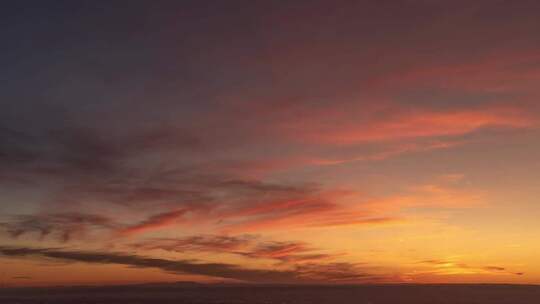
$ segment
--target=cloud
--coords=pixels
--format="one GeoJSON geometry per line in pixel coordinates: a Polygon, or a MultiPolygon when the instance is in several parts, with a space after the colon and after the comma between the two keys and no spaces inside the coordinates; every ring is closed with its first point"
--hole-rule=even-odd
{"type": "Polygon", "coordinates": [[[56,214],[26,215],[17,216],[14,222],[2,223],[1,226],[13,237],[18,237],[27,234],[37,234],[40,239],[53,235],[63,242],[70,241],[73,237],[82,238],[93,229],[99,229],[110,230],[118,228],[116,224],[108,218],[99,215],[76,213],[60,213],[56,214]]]}
{"type": "Polygon", "coordinates": [[[309,193],[302,197],[273,201],[263,202],[259,204],[236,210],[232,213],[223,215],[222,230],[230,232],[238,232],[279,229],[303,228],[325,227],[355,225],[377,225],[386,223],[390,224],[399,222],[402,219],[391,216],[379,216],[370,209],[356,206],[338,204],[337,200],[352,193],[338,191],[329,193],[321,192],[317,192],[309,193]]]}
{"type": "Polygon", "coordinates": [[[396,212],[409,210],[413,208],[434,208],[455,209],[484,207],[488,205],[484,192],[456,185],[457,179],[454,177],[443,176],[436,182],[407,187],[406,191],[400,194],[369,199],[363,202],[362,206],[364,211],[368,214],[395,214],[396,212]]]}
{"type": "Polygon", "coordinates": [[[462,141],[440,140],[438,141],[433,141],[426,143],[413,143],[399,144],[388,147],[374,153],[372,153],[337,159],[309,159],[308,163],[316,165],[336,165],[353,162],[366,161],[381,161],[404,154],[433,151],[433,150],[446,149],[458,146],[465,143],[462,141]]]}
{"type": "Polygon", "coordinates": [[[117,231],[118,234],[122,236],[127,236],[146,232],[170,226],[174,224],[184,217],[188,210],[184,209],[179,209],[181,210],[176,210],[153,215],[139,223],[123,228],[117,231]]]}
{"type": "MultiPolygon", "coordinates": [[[[48,191],[38,203],[44,210],[53,206],[90,214],[113,207],[126,215],[116,222],[131,221],[117,227],[116,236],[131,236],[169,227],[191,220],[212,225],[219,231],[246,232],[270,229],[390,224],[400,222],[401,218],[374,208],[358,209],[339,203],[344,194],[335,189],[321,190],[325,185],[308,185],[299,180],[292,182],[279,182],[246,177],[244,165],[231,163],[223,155],[249,163],[249,159],[260,159],[250,165],[264,171],[272,167],[267,145],[287,149],[279,166],[316,165],[330,165],[361,161],[378,161],[408,153],[426,152],[467,143],[459,136],[487,128],[525,128],[535,124],[534,116],[519,105],[505,106],[490,104],[472,107],[457,106],[449,108],[424,105],[412,108],[390,98],[376,104],[362,100],[355,101],[317,102],[312,105],[306,100],[299,100],[286,108],[277,100],[250,105],[241,101],[216,110],[197,121],[197,128],[186,127],[190,123],[179,120],[151,120],[143,110],[141,120],[125,122],[114,120],[98,124],[99,118],[91,115],[93,122],[75,120],[79,111],[68,106],[60,111],[53,109],[42,111],[44,116],[58,119],[36,120],[38,127],[26,126],[15,119],[6,119],[0,130],[0,186],[16,184],[26,190],[47,180],[48,191]],[[334,151],[350,145],[378,145],[383,145],[373,153],[352,153],[344,157],[332,157],[334,151]],[[242,120],[237,113],[251,113],[242,120]],[[316,156],[305,155],[312,147],[316,156]]],[[[367,202],[366,207],[375,205],[400,206],[420,204],[414,196],[387,199],[383,202],[367,202]]],[[[430,195],[445,204],[454,199],[432,187],[430,195]]],[[[46,235],[48,230],[36,228],[36,232],[46,235]]],[[[166,111],[158,109],[157,117],[162,117],[166,111]]],[[[116,117],[122,112],[111,111],[111,116],[116,117]]],[[[23,110],[16,107],[12,116],[23,110]]],[[[101,113],[110,109],[106,104],[101,113]]],[[[90,230],[97,226],[87,225],[90,230]]]]}
{"type": "Polygon", "coordinates": [[[225,252],[232,253],[252,245],[252,243],[258,238],[253,235],[232,236],[218,235],[197,235],[184,238],[162,238],[146,240],[132,245],[133,248],[147,250],[153,250],[158,249],[175,252],[184,252],[188,251],[199,252],[225,252]]]}
{"type": "Polygon", "coordinates": [[[355,271],[355,269],[359,269],[358,264],[342,263],[334,263],[322,265],[311,263],[303,264],[297,268],[301,275],[301,277],[313,279],[319,281],[323,281],[339,283],[352,282],[350,281],[369,282],[369,281],[376,282],[382,279],[371,275],[355,271]]]}
{"type": "Polygon", "coordinates": [[[301,139],[317,142],[340,144],[349,144],[378,141],[393,141],[407,139],[430,138],[464,135],[485,128],[496,127],[519,128],[531,127],[537,123],[526,112],[519,108],[511,107],[495,107],[478,110],[463,109],[448,111],[412,110],[401,110],[397,105],[387,117],[376,120],[369,118],[353,120],[349,118],[350,113],[344,112],[337,116],[345,116],[337,120],[339,122],[330,126],[323,124],[324,119],[314,118],[312,122],[304,120],[300,122],[292,121],[283,127],[287,134],[295,134],[301,139]]]}
{"type": "Polygon", "coordinates": [[[312,224],[313,227],[321,227],[344,226],[368,226],[389,225],[402,223],[406,221],[406,219],[401,217],[394,216],[382,217],[374,217],[360,216],[352,214],[353,215],[345,215],[341,218],[337,216],[334,218],[322,219],[322,220],[312,224]]]}
{"type": "MultiPolygon", "coordinates": [[[[60,186],[51,188],[52,192],[46,195],[40,204],[72,208],[81,213],[85,206],[96,205],[98,210],[111,205],[128,208],[131,216],[139,211],[139,220],[118,229],[117,235],[128,236],[175,225],[189,215],[201,219],[205,216],[210,220],[246,219],[260,216],[267,222],[272,218],[280,218],[286,215],[297,216],[307,213],[322,213],[325,209],[336,208],[336,204],[314,197],[322,194],[315,186],[301,184],[288,184],[263,181],[207,170],[203,173],[196,164],[182,167],[168,166],[155,166],[151,163],[143,165],[132,162],[144,156],[163,153],[171,145],[177,150],[177,145],[169,144],[167,138],[172,135],[164,131],[158,134],[148,131],[134,137],[114,135],[108,136],[97,130],[73,127],[60,131],[53,129],[37,135],[3,131],[10,136],[3,138],[7,151],[0,156],[10,169],[4,172],[6,181],[32,183],[46,179],[60,186]],[[208,210],[217,210],[214,217],[208,214],[208,210]],[[161,212],[148,215],[156,209],[161,212]]],[[[39,225],[47,226],[49,219],[36,218],[32,220],[39,225]]],[[[191,142],[182,142],[179,147],[191,146],[191,142]]],[[[48,233],[45,227],[41,233],[48,233]]],[[[63,224],[57,221],[56,226],[63,224]]],[[[29,183],[22,186],[29,187],[29,183]]]]}
{"type": "Polygon", "coordinates": [[[43,130],[24,132],[18,128],[14,131],[7,127],[0,127],[1,140],[0,145],[2,152],[0,156],[0,162],[5,168],[3,172],[4,179],[14,176],[19,176],[29,182],[33,182],[37,178],[49,177],[66,181],[70,179],[91,180],[107,173],[115,175],[127,169],[123,167],[122,161],[144,153],[162,151],[167,148],[196,145],[188,140],[172,140],[183,137],[180,133],[176,134],[170,129],[149,131],[121,136],[110,133],[106,134],[97,127],[86,127],[74,125],[56,127],[52,125],[43,130]]]}
{"type": "Polygon", "coordinates": [[[207,189],[207,195],[214,197],[209,204],[190,204],[182,209],[174,209],[157,214],[148,216],[128,227],[118,231],[119,236],[132,235],[189,222],[190,225],[200,225],[205,224],[223,232],[245,232],[269,229],[323,227],[349,225],[365,225],[398,222],[398,218],[374,216],[365,210],[357,210],[335,202],[342,197],[351,194],[346,191],[322,191],[311,185],[283,185],[244,180],[219,180],[207,179],[199,180],[195,177],[189,182],[196,187],[207,189]]]}
{"type": "Polygon", "coordinates": [[[326,212],[332,210],[338,210],[343,208],[329,200],[334,194],[326,194],[309,185],[285,185],[270,183],[264,183],[256,180],[222,179],[211,177],[198,178],[194,176],[182,186],[189,185],[206,193],[211,198],[210,203],[201,203],[179,204],[187,207],[174,210],[175,204],[171,206],[163,206],[167,209],[172,208],[172,210],[148,216],[141,221],[119,231],[119,235],[131,235],[175,225],[182,222],[188,213],[190,217],[190,223],[194,225],[207,223],[223,230],[231,230],[236,227],[250,225],[254,228],[259,225],[279,227],[279,222],[285,219],[289,221],[297,220],[297,226],[309,226],[309,222],[303,222],[302,219],[317,218],[329,216],[326,212]]]}
{"type": "Polygon", "coordinates": [[[140,250],[156,250],[156,249],[179,253],[192,252],[204,252],[233,254],[254,259],[266,259],[275,260],[281,263],[297,264],[312,261],[320,261],[332,259],[342,255],[337,254],[320,253],[319,249],[314,248],[303,242],[288,242],[266,241],[257,236],[253,235],[227,236],[223,235],[199,235],[183,238],[171,238],[151,239],[133,244],[131,247],[140,250]]]}
{"type": "MultiPolygon", "coordinates": [[[[140,214],[133,212],[129,214],[132,219],[126,222],[123,218],[109,219],[81,218],[85,214],[79,213],[79,218],[72,219],[82,228],[74,229],[73,224],[63,215],[50,214],[45,217],[34,217],[24,221],[3,224],[13,237],[31,231],[39,233],[44,237],[51,232],[51,222],[54,222],[54,231],[64,232],[65,240],[70,240],[70,235],[80,230],[80,237],[91,229],[106,228],[114,238],[131,237],[180,225],[188,225],[194,229],[202,227],[222,233],[249,233],[261,231],[337,227],[342,226],[372,226],[400,224],[407,221],[407,218],[396,214],[401,209],[415,207],[433,207],[458,208],[480,206],[483,202],[481,194],[455,189],[453,185],[428,184],[411,188],[408,194],[373,199],[357,198],[361,204],[343,204],[339,202],[348,196],[357,194],[347,191],[322,191],[315,185],[302,185],[267,183],[257,180],[220,178],[215,176],[200,176],[183,173],[179,179],[175,174],[172,180],[179,182],[180,187],[202,192],[212,198],[204,202],[174,202],[155,206],[156,212],[150,213],[150,209],[144,208],[140,214]]],[[[205,239],[191,239],[203,248],[202,242],[220,241],[205,239]]],[[[186,244],[179,242],[175,244],[179,249],[186,244]]],[[[169,179],[169,175],[159,177],[169,179]]]]}
{"type": "MultiPolygon", "coordinates": [[[[13,219],[1,226],[13,237],[26,235],[70,241],[102,230],[115,237],[115,242],[184,225],[197,234],[200,230],[212,233],[255,233],[313,228],[391,225],[408,221],[401,211],[412,208],[463,208],[483,206],[483,196],[467,189],[429,183],[391,197],[360,197],[355,201],[330,185],[346,177],[331,173],[332,165],[382,161],[411,153],[430,153],[473,142],[483,131],[520,130],[538,127],[538,46],[517,37],[536,37],[536,4],[523,11],[522,4],[505,3],[499,6],[439,4],[419,0],[393,12],[389,23],[388,7],[371,4],[334,7],[326,1],[306,5],[279,5],[265,12],[242,8],[240,18],[222,15],[225,10],[212,10],[221,16],[206,24],[206,9],[182,10],[192,19],[156,20],[148,30],[197,28],[217,39],[200,39],[202,32],[184,33],[189,48],[175,44],[178,39],[154,40],[156,48],[134,47],[145,34],[125,45],[113,43],[119,49],[88,53],[88,44],[70,43],[64,54],[41,48],[52,59],[40,66],[33,63],[16,68],[2,96],[0,136],[0,187],[10,195],[25,194],[38,202],[28,208],[38,213],[13,219]],[[263,26],[255,39],[234,25],[260,15],[263,26]],[[507,22],[495,22],[509,7],[522,13],[507,22]],[[333,177],[316,185],[304,182],[317,176],[333,177]],[[204,26],[184,26],[187,20],[203,20],[204,26]],[[318,175],[299,167],[315,165],[318,175]],[[281,175],[269,176],[264,174],[279,168],[281,175]],[[138,66],[136,77],[126,66],[138,66]],[[49,210],[62,210],[63,214],[51,214],[49,210]],[[215,26],[215,20],[231,21],[215,26]],[[256,170],[258,179],[247,172],[256,170]],[[115,81],[103,81],[113,74],[115,81]],[[294,22],[295,31],[288,30],[294,22]]],[[[234,252],[243,256],[291,263],[324,260],[329,256],[301,243],[289,242],[268,243],[233,237],[199,237],[154,241],[153,247],[172,251],[234,252]]],[[[3,209],[17,215],[22,207],[16,201],[3,209]]],[[[363,180],[361,172],[377,172],[375,168],[350,175],[351,180],[363,180]]],[[[447,180],[458,181],[461,177],[449,176],[447,180]]]]}
{"type": "MultiPolygon", "coordinates": [[[[502,93],[527,92],[531,97],[535,95],[534,89],[531,85],[540,78],[540,72],[537,65],[540,59],[536,48],[511,50],[503,48],[499,49],[495,48],[488,53],[483,54],[481,58],[470,59],[450,64],[437,62],[427,66],[414,66],[383,79],[379,79],[379,85],[391,83],[401,88],[412,88],[416,89],[423,88],[439,89],[448,92],[474,92],[493,97],[490,93],[497,93],[501,96],[509,96],[502,93]]],[[[527,96],[521,94],[520,101],[527,101],[527,96]]],[[[437,102],[431,102],[436,106],[437,102]]]]}
{"type": "Polygon", "coordinates": [[[520,276],[525,274],[522,272],[515,272],[507,270],[505,267],[497,266],[474,266],[463,263],[450,260],[426,260],[419,262],[422,264],[432,265],[434,269],[426,272],[416,272],[417,274],[424,273],[429,273],[439,275],[448,275],[471,274],[505,274],[516,275],[520,276]]]}
{"type": "MultiPolygon", "coordinates": [[[[131,130],[127,131],[104,124],[87,126],[73,122],[72,116],[64,113],[61,117],[68,122],[61,124],[54,120],[40,128],[31,129],[14,121],[10,126],[0,126],[0,164],[4,169],[0,173],[1,186],[13,185],[26,188],[46,183],[53,192],[43,199],[43,204],[64,204],[75,205],[89,201],[102,204],[109,203],[121,205],[143,205],[158,202],[182,201],[183,203],[206,200],[205,193],[172,185],[176,182],[169,179],[175,173],[178,165],[165,171],[158,162],[147,160],[156,154],[163,158],[172,151],[178,155],[187,154],[201,146],[199,141],[179,128],[165,124],[159,126],[143,127],[134,124],[131,130]]],[[[45,111],[45,115],[54,116],[51,111],[45,111]]]]}
{"type": "Polygon", "coordinates": [[[249,269],[230,264],[220,263],[197,263],[185,260],[171,260],[118,253],[78,251],[68,251],[55,249],[18,247],[0,247],[0,254],[11,257],[45,258],[71,262],[80,262],[94,264],[114,264],[145,268],[156,268],[167,272],[179,274],[192,274],[260,283],[329,283],[337,281],[357,282],[361,281],[380,280],[379,276],[362,273],[360,269],[354,265],[345,263],[325,265],[312,264],[308,266],[299,267],[288,270],[249,269]]]}
{"type": "MultiPolygon", "coordinates": [[[[214,176],[199,176],[186,173],[179,176],[160,175],[159,179],[170,179],[183,189],[177,189],[181,193],[189,192],[188,189],[198,193],[205,193],[206,201],[173,201],[154,205],[156,213],[147,205],[138,212],[129,205],[129,215],[132,219],[126,222],[125,217],[112,219],[82,212],[59,214],[48,214],[44,216],[24,216],[3,225],[13,237],[30,232],[39,233],[42,238],[53,232],[63,235],[64,241],[70,240],[72,233],[82,237],[92,229],[105,229],[115,237],[130,237],[179,225],[190,225],[194,227],[208,226],[216,231],[242,232],[275,229],[322,227],[350,225],[374,225],[397,222],[398,218],[376,216],[366,210],[353,208],[335,202],[342,197],[351,194],[346,191],[320,191],[316,185],[301,185],[270,183],[255,180],[222,178],[214,176]]],[[[111,198],[123,194],[121,189],[118,194],[111,191],[111,198]]],[[[162,187],[169,186],[168,182],[159,183],[162,187]]],[[[132,195],[132,191],[126,190],[126,195],[132,195]]],[[[98,199],[102,193],[98,191],[98,199]]]]}
{"type": "Polygon", "coordinates": [[[317,249],[312,248],[305,243],[301,242],[263,242],[248,250],[240,251],[235,253],[248,257],[258,259],[270,259],[277,260],[283,263],[291,263],[295,264],[307,262],[327,260],[339,256],[335,254],[318,253],[314,253],[317,249]]]}

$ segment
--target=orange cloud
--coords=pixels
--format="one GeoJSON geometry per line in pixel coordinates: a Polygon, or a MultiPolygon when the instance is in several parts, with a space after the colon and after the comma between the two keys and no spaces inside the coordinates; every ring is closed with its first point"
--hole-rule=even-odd
{"type": "Polygon", "coordinates": [[[407,192],[399,195],[368,200],[362,204],[366,210],[375,214],[384,214],[396,212],[408,208],[420,207],[455,208],[471,208],[485,206],[486,202],[484,196],[481,192],[458,189],[449,185],[431,184],[418,185],[410,188],[407,192]]]}
{"type": "Polygon", "coordinates": [[[448,275],[488,274],[494,274],[523,275],[523,273],[521,272],[510,271],[504,267],[498,266],[475,266],[453,260],[426,260],[419,263],[430,266],[431,270],[417,271],[412,273],[417,275],[421,274],[448,275]]]}

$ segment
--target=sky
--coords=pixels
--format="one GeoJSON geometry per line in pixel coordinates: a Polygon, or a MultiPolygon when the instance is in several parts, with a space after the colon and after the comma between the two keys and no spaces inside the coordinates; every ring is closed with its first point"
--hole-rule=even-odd
{"type": "Polygon", "coordinates": [[[384,283],[501,283],[540,284],[540,201],[540,35],[540,1],[504,1],[382,0],[372,1],[166,1],[152,1],[23,1],[2,3],[0,11],[0,241],[0,282],[3,286],[98,285],[177,281],[299,284],[384,283]]]}

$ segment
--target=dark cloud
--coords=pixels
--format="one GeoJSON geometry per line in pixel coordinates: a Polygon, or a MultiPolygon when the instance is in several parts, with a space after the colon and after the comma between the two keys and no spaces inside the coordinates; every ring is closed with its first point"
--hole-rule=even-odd
{"type": "MultiPolygon", "coordinates": [[[[73,117],[68,115],[60,121],[43,122],[43,126],[31,129],[16,121],[9,126],[0,126],[0,166],[4,169],[0,173],[0,187],[16,185],[26,188],[45,183],[55,185],[52,192],[41,203],[51,204],[55,203],[75,205],[84,201],[115,204],[128,207],[150,207],[207,204],[218,201],[222,203],[251,201],[260,197],[297,196],[314,190],[305,186],[270,183],[255,179],[249,179],[230,172],[223,172],[220,164],[208,165],[205,158],[199,159],[192,153],[201,147],[201,142],[178,127],[170,124],[143,126],[136,124],[115,127],[111,124],[83,126],[72,121],[73,117]]],[[[43,115],[49,115],[51,111],[46,111],[43,115]]]]}
{"type": "Polygon", "coordinates": [[[362,211],[352,210],[333,202],[342,193],[325,193],[310,185],[283,185],[275,183],[265,183],[257,180],[221,178],[213,175],[205,176],[188,173],[170,173],[166,172],[153,178],[149,176],[145,182],[124,185],[120,180],[109,180],[105,177],[97,185],[79,184],[76,189],[67,187],[61,189],[57,197],[61,199],[58,203],[62,207],[77,208],[82,211],[69,214],[48,214],[33,216],[22,216],[3,225],[13,237],[30,232],[39,233],[42,238],[53,232],[63,236],[62,240],[69,240],[72,234],[82,235],[87,231],[98,228],[107,228],[117,237],[126,237],[166,228],[180,224],[198,225],[207,224],[221,231],[251,231],[265,229],[280,229],[284,227],[318,227],[344,225],[385,223],[392,220],[385,218],[374,218],[362,211]],[[83,213],[82,202],[90,202],[110,208],[110,204],[128,208],[132,219],[126,223],[126,217],[122,216],[108,219],[104,217],[98,218],[89,213],[83,213]]]}
{"type": "MultiPolygon", "coordinates": [[[[218,206],[221,210],[220,216],[227,217],[236,211],[252,213],[277,212],[270,207],[277,200],[291,201],[314,195],[319,191],[313,185],[272,183],[222,172],[219,165],[209,166],[204,164],[198,165],[182,158],[183,151],[199,147],[199,142],[172,126],[154,126],[142,129],[134,125],[133,130],[123,131],[100,126],[82,127],[68,121],[61,128],[53,124],[42,129],[28,130],[14,124],[13,128],[0,128],[0,164],[5,169],[0,173],[1,187],[15,184],[26,189],[46,182],[50,190],[39,202],[45,210],[49,206],[69,207],[76,210],[86,203],[102,205],[112,204],[146,212],[158,211],[135,223],[127,231],[144,231],[146,227],[158,227],[160,222],[174,223],[173,218],[181,218],[179,212],[203,213],[218,206]],[[269,204],[268,210],[262,206],[269,204]]],[[[328,204],[312,201],[290,209],[287,213],[313,212],[328,204]]],[[[276,214],[273,216],[285,216],[285,214],[276,214]]]]}
{"type": "Polygon", "coordinates": [[[149,153],[162,153],[167,149],[180,150],[197,146],[198,142],[186,136],[179,130],[171,128],[144,130],[123,134],[97,126],[79,126],[73,123],[66,123],[60,126],[45,126],[40,130],[22,131],[26,128],[17,125],[10,127],[0,127],[0,163],[5,169],[2,176],[5,182],[9,182],[9,177],[18,177],[23,178],[30,182],[37,182],[43,178],[51,178],[66,182],[74,182],[87,183],[104,176],[113,177],[129,174],[131,168],[125,163],[149,153]]]}
{"type": "Polygon", "coordinates": [[[449,263],[448,261],[440,260],[423,260],[425,261],[421,261],[420,263],[429,264],[437,265],[441,265],[449,263]]]}
{"type": "Polygon", "coordinates": [[[336,254],[318,253],[318,249],[314,248],[303,242],[286,242],[266,241],[257,236],[253,235],[227,236],[223,235],[199,235],[190,237],[175,239],[167,238],[155,239],[151,239],[133,244],[131,247],[140,250],[162,250],[181,253],[188,252],[205,252],[234,254],[254,259],[269,259],[284,263],[294,264],[308,262],[327,260],[335,258],[340,255],[336,254]]]}
{"type": "Polygon", "coordinates": [[[375,280],[379,277],[363,273],[356,265],[346,263],[323,265],[312,264],[288,270],[275,270],[249,269],[230,264],[218,263],[197,263],[185,260],[172,260],[153,258],[127,254],[104,252],[72,251],[53,249],[42,249],[22,247],[0,247],[0,254],[10,257],[16,257],[45,258],[71,262],[81,262],[93,264],[115,264],[146,268],[156,268],[167,272],[181,274],[193,274],[232,279],[249,282],[268,283],[303,283],[345,281],[351,282],[375,280]]]}
{"type": "MultiPolygon", "coordinates": [[[[116,168],[116,164],[109,167],[110,172],[103,172],[103,175],[85,175],[81,170],[80,177],[69,176],[63,179],[60,188],[40,202],[45,206],[55,204],[63,208],[67,207],[82,210],[86,202],[107,207],[114,206],[128,208],[130,213],[141,218],[135,222],[118,225],[117,236],[125,236],[142,233],[150,230],[163,228],[184,222],[188,219],[194,224],[208,222],[221,229],[245,229],[278,228],[285,225],[304,226],[326,226],[359,223],[363,221],[370,221],[366,214],[355,212],[344,214],[346,209],[333,202],[335,194],[322,192],[315,184],[292,184],[270,183],[255,179],[226,176],[215,173],[202,174],[193,169],[133,169],[116,168]]],[[[50,219],[37,217],[32,220],[32,226],[49,226],[50,219]]],[[[123,218],[114,218],[115,222],[122,222],[123,218]]],[[[57,229],[63,222],[58,222],[54,224],[57,229]]],[[[47,229],[42,229],[46,235],[47,229]]]]}
{"type": "Polygon", "coordinates": [[[76,213],[60,213],[56,214],[28,215],[17,216],[15,221],[0,224],[12,237],[18,237],[25,234],[36,234],[41,239],[51,235],[64,242],[70,241],[73,237],[82,238],[89,232],[94,229],[104,229],[109,230],[116,229],[118,226],[111,219],[99,215],[76,213]]]}
{"type": "Polygon", "coordinates": [[[123,205],[129,207],[140,207],[148,213],[156,209],[164,211],[147,215],[137,223],[123,229],[120,233],[126,235],[142,233],[150,229],[156,229],[188,221],[192,224],[208,222],[226,229],[235,221],[242,220],[271,222],[280,218],[288,217],[292,218],[299,217],[303,214],[320,214],[329,208],[335,209],[338,206],[321,198],[315,198],[316,195],[325,196],[318,189],[310,185],[291,185],[275,183],[268,183],[257,180],[225,177],[218,175],[201,175],[190,172],[165,172],[154,179],[149,178],[143,188],[131,187],[125,187],[117,183],[112,186],[108,184],[103,186],[109,188],[105,191],[97,191],[91,192],[104,200],[111,202],[119,201],[123,205]]]}
{"type": "Polygon", "coordinates": [[[310,278],[317,281],[336,282],[355,282],[364,281],[362,282],[377,281],[381,279],[381,278],[358,271],[360,268],[358,264],[342,263],[321,264],[312,263],[302,264],[296,268],[303,278],[310,278]]]}
{"type": "Polygon", "coordinates": [[[522,272],[514,272],[510,271],[503,267],[495,266],[487,266],[482,268],[488,271],[497,272],[505,272],[511,274],[517,275],[520,276],[525,274],[522,272]]]}

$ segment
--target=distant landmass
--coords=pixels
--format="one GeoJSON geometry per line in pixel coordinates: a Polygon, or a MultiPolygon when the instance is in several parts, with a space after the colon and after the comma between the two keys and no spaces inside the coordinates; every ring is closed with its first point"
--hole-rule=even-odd
{"type": "Polygon", "coordinates": [[[330,304],[476,304],[531,304],[540,303],[540,285],[452,284],[436,284],[356,285],[275,285],[219,284],[204,284],[193,282],[169,283],[105,286],[47,287],[6,288],[0,289],[0,303],[39,304],[140,304],[161,303],[222,304],[330,304]]]}

